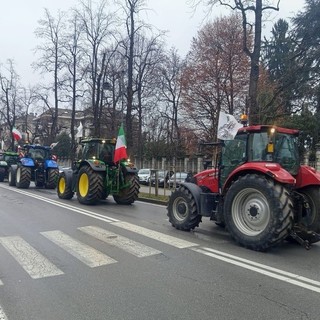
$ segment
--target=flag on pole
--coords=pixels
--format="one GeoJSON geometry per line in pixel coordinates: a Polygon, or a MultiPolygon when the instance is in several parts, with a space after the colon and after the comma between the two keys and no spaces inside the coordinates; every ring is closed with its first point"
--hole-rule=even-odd
{"type": "Polygon", "coordinates": [[[83,136],[83,126],[81,121],[80,124],[78,128],[77,129],[76,138],[82,138],[83,136]]]}
{"type": "Polygon", "coordinates": [[[121,124],[118,135],[117,139],[116,144],[114,155],[114,161],[115,163],[123,159],[124,159],[128,158],[126,149],[127,149],[125,136],[124,132],[123,125],[121,124]]]}
{"type": "Polygon", "coordinates": [[[19,130],[14,127],[13,126],[12,133],[14,140],[19,141],[21,138],[22,140],[22,135],[19,130]]]}
{"type": "Polygon", "coordinates": [[[218,129],[217,138],[221,140],[233,140],[238,131],[238,129],[242,127],[243,126],[239,123],[237,121],[233,115],[227,114],[223,112],[220,112],[218,125],[218,129]]]}

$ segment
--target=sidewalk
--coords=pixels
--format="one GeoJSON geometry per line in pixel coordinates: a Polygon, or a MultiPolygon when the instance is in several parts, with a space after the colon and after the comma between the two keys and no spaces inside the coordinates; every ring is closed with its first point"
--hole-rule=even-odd
{"type": "Polygon", "coordinates": [[[170,196],[171,194],[171,190],[167,188],[158,188],[158,190],[153,186],[141,185],[140,183],[140,192],[150,194],[164,196],[170,196]],[[157,194],[156,192],[157,190],[157,194]]]}

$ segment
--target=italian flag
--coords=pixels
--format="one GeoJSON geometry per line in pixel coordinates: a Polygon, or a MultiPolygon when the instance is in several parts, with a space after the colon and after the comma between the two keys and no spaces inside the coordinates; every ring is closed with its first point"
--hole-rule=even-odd
{"type": "Polygon", "coordinates": [[[123,126],[121,123],[121,127],[120,127],[117,139],[116,144],[114,155],[114,161],[115,163],[123,159],[124,159],[128,158],[126,150],[127,149],[125,136],[123,126]]]}
{"type": "Polygon", "coordinates": [[[22,140],[22,135],[19,130],[18,130],[15,128],[13,128],[12,131],[12,133],[14,140],[19,141],[21,138],[22,140]]]}

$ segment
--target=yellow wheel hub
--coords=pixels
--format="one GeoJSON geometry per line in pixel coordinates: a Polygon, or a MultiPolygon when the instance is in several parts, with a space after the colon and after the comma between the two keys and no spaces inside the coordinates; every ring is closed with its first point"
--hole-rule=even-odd
{"type": "Polygon", "coordinates": [[[58,187],[59,189],[60,194],[63,194],[65,192],[66,188],[66,182],[64,177],[60,178],[58,187]]]}
{"type": "Polygon", "coordinates": [[[81,197],[85,197],[87,195],[89,188],[89,178],[87,174],[83,173],[79,178],[78,185],[78,190],[81,196],[81,197]]]}

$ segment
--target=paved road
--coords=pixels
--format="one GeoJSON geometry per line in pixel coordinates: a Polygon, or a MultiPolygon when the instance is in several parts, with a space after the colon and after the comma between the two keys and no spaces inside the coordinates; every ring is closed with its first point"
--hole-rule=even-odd
{"type": "Polygon", "coordinates": [[[31,188],[24,190],[9,187],[5,184],[0,184],[1,203],[0,216],[0,319],[11,320],[107,319],[118,320],[219,319],[319,319],[320,276],[319,271],[320,244],[315,244],[309,252],[299,246],[287,243],[267,253],[258,253],[238,247],[231,239],[227,232],[206,219],[195,232],[179,232],[169,225],[164,207],[138,201],[133,206],[118,206],[111,198],[95,206],[82,206],[75,199],[64,201],[57,198],[55,191],[31,188]]]}

